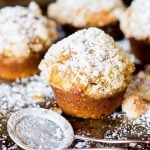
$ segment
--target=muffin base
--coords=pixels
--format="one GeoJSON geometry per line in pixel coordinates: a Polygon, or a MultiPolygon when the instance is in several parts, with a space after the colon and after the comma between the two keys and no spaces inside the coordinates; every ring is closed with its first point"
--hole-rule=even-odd
{"type": "Polygon", "coordinates": [[[76,117],[85,118],[85,119],[88,118],[97,119],[104,116],[107,116],[113,112],[121,105],[124,93],[125,93],[125,90],[124,90],[113,96],[112,96],[105,98],[97,99],[91,98],[88,96],[81,94],[76,94],[68,92],[65,92],[57,88],[53,87],[52,87],[56,97],[57,102],[59,106],[66,114],[71,115],[76,117]]]}
{"type": "MultiPolygon", "coordinates": [[[[121,30],[120,29],[119,24],[118,20],[117,22],[107,25],[101,27],[97,27],[103,30],[105,32],[111,36],[116,40],[119,40],[123,38],[124,36],[121,30]]],[[[77,31],[81,29],[84,29],[82,28],[78,28],[72,26],[72,25],[66,24],[68,25],[62,25],[63,30],[64,30],[67,35],[67,36],[72,34],[77,31]]]]}
{"type": "Polygon", "coordinates": [[[136,57],[144,63],[150,63],[150,42],[149,42],[146,40],[137,40],[133,38],[130,38],[129,40],[131,45],[131,49],[133,53],[134,53],[136,57]]]}
{"type": "Polygon", "coordinates": [[[39,52],[41,53],[34,53],[30,54],[30,56],[26,58],[18,58],[12,57],[0,56],[0,78],[2,78],[8,80],[13,80],[17,78],[25,77],[30,76],[38,72],[39,70],[38,71],[38,66],[40,62],[44,55],[44,52],[39,52]]]}

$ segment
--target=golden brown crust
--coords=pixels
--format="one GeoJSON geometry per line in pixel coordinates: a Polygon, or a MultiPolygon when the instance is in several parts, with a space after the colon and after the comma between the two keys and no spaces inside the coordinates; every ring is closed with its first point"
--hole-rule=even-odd
{"type": "MultiPolygon", "coordinates": [[[[95,26],[96,27],[101,27],[112,24],[118,21],[118,18],[112,15],[110,11],[103,11],[99,13],[90,13],[86,14],[85,19],[86,20],[86,24],[82,25],[71,24],[71,22],[70,25],[76,28],[86,28],[95,26]]],[[[68,23],[66,23],[66,22],[56,18],[50,17],[54,20],[59,24],[64,25],[70,24],[68,23]]]]}
{"type": "Polygon", "coordinates": [[[37,53],[33,53],[29,55],[31,56],[24,58],[7,57],[5,57],[1,55],[0,58],[0,77],[6,79],[11,80],[22,77],[26,77],[34,74],[38,72],[39,70],[38,71],[38,66],[40,62],[44,55],[44,52],[41,52],[37,53]]]}
{"type": "Polygon", "coordinates": [[[85,27],[89,27],[94,26],[100,27],[111,24],[119,20],[111,14],[111,11],[103,11],[99,13],[93,13],[95,14],[91,13],[87,14],[86,18],[87,22],[87,26],[85,27]]]}
{"type": "Polygon", "coordinates": [[[124,93],[125,93],[125,90],[122,91],[117,94],[116,95],[101,99],[94,99],[80,93],[76,93],[66,92],[54,87],[52,87],[54,91],[57,101],[58,104],[63,111],[67,114],[78,117],[85,118],[90,118],[95,119],[99,118],[103,116],[106,116],[112,113],[113,112],[121,105],[124,93]]]}

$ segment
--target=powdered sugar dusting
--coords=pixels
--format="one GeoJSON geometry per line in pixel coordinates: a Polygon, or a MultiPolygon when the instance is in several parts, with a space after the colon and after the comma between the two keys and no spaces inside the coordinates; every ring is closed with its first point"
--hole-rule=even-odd
{"type": "MultiPolygon", "coordinates": [[[[97,138],[98,137],[102,138],[115,139],[120,139],[125,140],[129,138],[146,140],[150,140],[149,138],[150,132],[150,119],[149,114],[148,112],[139,119],[137,120],[131,119],[131,120],[126,117],[126,115],[122,115],[121,111],[113,114],[112,115],[96,121],[97,120],[88,120],[73,118],[75,120],[75,124],[68,118],[67,118],[72,124],[76,133],[87,137],[88,136],[97,138]],[[131,136],[130,138],[130,134],[132,134],[131,136]]],[[[31,100],[29,104],[36,104],[34,105],[26,105],[29,107],[39,107],[39,105],[34,103],[34,100],[37,102],[41,101],[41,96],[39,95],[45,95],[45,98],[49,95],[49,97],[53,97],[53,94],[50,88],[47,84],[42,81],[41,77],[36,75],[37,76],[30,77],[29,79],[25,78],[21,80],[17,79],[14,83],[13,86],[17,86],[22,83],[22,86],[19,86],[16,91],[20,92],[22,96],[22,91],[21,88],[26,89],[26,84],[29,84],[28,89],[30,86],[30,90],[26,90],[30,93],[27,93],[23,94],[25,97],[29,97],[28,95],[32,96],[32,90],[34,94],[33,94],[36,99],[30,99],[31,100]],[[42,90],[44,92],[39,92],[42,90]],[[41,93],[46,93],[44,94],[39,94],[41,93]]],[[[6,107],[6,111],[0,109],[1,113],[0,114],[0,144],[0,148],[4,150],[18,149],[18,147],[10,140],[8,135],[6,131],[6,127],[7,119],[2,117],[3,112],[7,112],[10,113],[6,107]]],[[[78,140],[74,142],[74,143],[71,147],[82,149],[80,148],[106,148],[106,146],[110,148],[114,147],[114,148],[122,146],[124,148],[130,146],[128,145],[121,145],[96,143],[88,141],[82,141],[78,140]]],[[[145,144],[146,145],[139,144],[135,144],[135,147],[145,147],[149,148],[149,146],[145,144]]],[[[0,93],[4,92],[9,94],[10,92],[5,90],[3,90],[3,86],[0,86],[0,93]]],[[[28,104],[27,98],[26,98],[21,100],[25,103],[28,104]]],[[[15,108],[16,110],[21,109],[21,106],[16,106],[15,108]]],[[[12,96],[13,100],[15,100],[13,95],[11,91],[11,96],[12,96]]],[[[57,136],[60,137],[59,133],[60,133],[58,130],[58,134],[56,133],[57,136]]],[[[47,101],[47,99],[44,99],[45,100],[47,101]]]]}
{"type": "Polygon", "coordinates": [[[54,98],[54,96],[52,90],[49,86],[48,84],[44,83],[40,76],[36,75],[29,78],[26,78],[18,79],[14,82],[9,84],[4,83],[0,84],[0,114],[3,115],[7,114],[10,112],[12,112],[20,109],[26,107],[39,107],[39,103],[43,102],[48,97],[54,98]]]}
{"type": "Polygon", "coordinates": [[[27,145],[35,149],[45,149],[45,150],[57,148],[57,147],[59,143],[64,137],[64,136],[61,130],[58,125],[53,123],[53,122],[45,120],[40,118],[29,117],[24,119],[18,124],[20,125],[17,125],[16,132],[18,132],[19,135],[18,135],[21,140],[27,144],[25,145],[27,145]],[[60,136],[59,138],[55,133],[59,128],[59,132],[60,136]]]}
{"type": "Polygon", "coordinates": [[[100,26],[104,25],[108,23],[112,23],[114,21],[118,20],[118,15],[124,10],[124,6],[122,1],[120,0],[81,0],[56,0],[58,1],[50,5],[48,11],[49,16],[55,19],[59,22],[63,24],[70,24],[77,27],[83,27],[93,25],[100,26]],[[102,17],[107,17],[108,15],[109,19],[108,19],[103,22],[101,22],[102,17]],[[92,21],[95,19],[98,18],[96,22],[92,21]],[[106,16],[102,16],[104,15],[106,15],[106,16]]]}
{"type": "Polygon", "coordinates": [[[0,55],[20,57],[20,56],[25,57],[29,56],[30,52],[37,52],[45,50],[48,46],[52,44],[52,43],[56,38],[56,28],[54,23],[43,16],[39,7],[35,2],[31,2],[28,8],[23,7],[21,6],[9,7],[5,7],[0,10],[0,55]]]}
{"type": "Polygon", "coordinates": [[[127,38],[132,37],[140,40],[144,40],[148,39],[150,41],[150,10],[150,1],[148,0],[135,0],[131,5],[126,11],[122,17],[121,18],[121,27],[127,38]]]}
{"type": "Polygon", "coordinates": [[[118,125],[113,129],[115,130],[107,130],[104,136],[106,137],[104,138],[111,139],[120,139],[124,140],[131,139],[140,139],[140,138],[144,140],[143,136],[144,134],[145,139],[150,140],[149,133],[150,135],[149,131],[150,127],[150,122],[149,122],[146,120],[150,117],[145,117],[137,119],[138,120],[134,119],[130,119],[126,117],[126,115],[118,113],[115,113],[111,115],[112,119],[116,119],[116,120],[120,118],[121,120],[121,121],[120,125],[118,125]]]}
{"type": "Polygon", "coordinates": [[[75,121],[71,120],[71,122],[75,127],[75,134],[78,135],[82,136],[85,141],[83,140],[77,142],[74,147],[79,149],[84,148],[105,148],[107,147],[116,149],[119,148],[123,148],[123,149],[132,147],[136,148],[139,146],[142,148],[149,148],[150,144],[135,143],[133,145],[129,145],[133,143],[132,142],[128,144],[122,144],[124,143],[119,144],[115,144],[115,142],[111,144],[106,143],[90,142],[87,138],[87,137],[91,138],[100,139],[111,140],[115,140],[117,143],[120,140],[126,141],[127,140],[136,140],[147,141],[147,143],[150,139],[150,121],[147,120],[150,119],[150,117],[149,116],[145,117],[144,116],[138,119],[130,119],[124,114],[120,112],[114,112],[113,114],[107,117],[102,118],[98,121],[94,120],[83,120],[79,119],[75,121]],[[85,127],[81,126],[84,124],[85,127]]]}
{"type": "Polygon", "coordinates": [[[108,35],[103,32],[103,31],[96,28],[88,28],[90,29],[85,29],[77,32],[69,37],[64,39],[51,47],[48,51],[44,59],[41,63],[39,67],[42,71],[42,73],[51,84],[56,87],[67,91],[72,90],[76,90],[84,92],[89,95],[95,97],[101,95],[111,94],[117,90],[121,90],[126,87],[126,83],[129,81],[131,73],[133,72],[133,66],[128,56],[118,44],[114,42],[114,40],[108,35]]]}

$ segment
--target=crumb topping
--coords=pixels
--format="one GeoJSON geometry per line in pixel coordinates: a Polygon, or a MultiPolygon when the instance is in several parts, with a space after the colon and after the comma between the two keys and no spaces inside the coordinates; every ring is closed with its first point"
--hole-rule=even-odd
{"type": "Polygon", "coordinates": [[[58,1],[54,3],[49,5],[48,11],[48,15],[58,21],[59,23],[64,24],[70,24],[76,27],[80,27],[101,26],[106,25],[115,21],[117,21],[119,16],[125,8],[125,7],[122,1],[120,0],[76,0],[56,0],[58,1]]]}
{"type": "Polygon", "coordinates": [[[127,116],[131,118],[137,118],[139,117],[146,112],[148,108],[147,107],[146,103],[143,98],[141,94],[142,93],[136,92],[126,98],[125,99],[122,104],[122,108],[123,112],[126,112],[127,116]]]}
{"type": "Polygon", "coordinates": [[[125,97],[122,104],[122,108],[124,112],[126,112],[128,117],[133,118],[137,118],[146,113],[150,107],[150,71],[148,68],[146,71],[142,71],[140,72],[134,77],[129,85],[129,86],[125,95],[125,97]]]}
{"type": "Polygon", "coordinates": [[[131,37],[141,40],[145,40],[145,39],[150,41],[150,8],[150,1],[148,0],[135,0],[131,5],[125,12],[122,16],[120,20],[121,20],[121,28],[124,33],[125,33],[126,37],[130,38],[131,37]]]}
{"type": "Polygon", "coordinates": [[[110,95],[121,90],[125,89],[127,84],[134,69],[133,65],[129,57],[118,44],[114,42],[114,41],[109,35],[105,34],[102,30],[95,28],[91,28],[87,29],[83,29],[55,44],[49,49],[39,67],[42,72],[43,76],[49,81],[51,85],[63,90],[67,91],[76,92],[80,92],[89,95],[89,96],[97,98],[110,95]]]}
{"type": "Polygon", "coordinates": [[[23,6],[8,7],[2,8],[0,11],[0,55],[8,56],[23,57],[28,57],[31,51],[32,52],[37,52],[45,50],[56,38],[56,28],[54,23],[43,16],[39,7],[35,2],[31,2],[28,8],[22,7],[23,6]]]}

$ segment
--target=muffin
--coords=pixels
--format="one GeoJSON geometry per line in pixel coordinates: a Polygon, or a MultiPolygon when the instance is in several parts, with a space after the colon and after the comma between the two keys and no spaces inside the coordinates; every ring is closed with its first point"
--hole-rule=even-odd
{"type": "Polygon", "coordinates": [[[146,0],[136,0],[134,1],[133,1],[130,7],[126,10],[121,18],[121,23],[120,23],[122,31],[123,31],[125,35],[129,40],[130,41],[132,50],[136,57],[144,63],[150,63],[150,9],[150,1],[146,0]]]}
{"type": "Polygon", "coordinates": [[[129,57],[123,50],[110,36],[106,34],[101,30],[97,28],[92,27],[90,28],[81,30],[55,44],[49,49],[44,58],[40,63],[39,67],[42,72],[43,77],[49,82],[52,87],[56,97],[59,107],[67,114],[78,117],[87,118],[98,118],[102,116],[106,116],[112,113],[115,109],[119,107],[122,101],[122,98],[129,82],[132,73],[134,69],[129,57]]]}
{"type": "Polygon", "coordinates": [[[122,0],[81,0],[57,0],[56,2],[49,5],[48,10],[48,15],[51,19],[52,18],[58,22],[66,32],[68,36],[70,34],[71,34],[77,30],[89,27],[97,27],[103,30],[107,33],[114,37],[115,39],[119,39],[123,37],[123,35],[119,27],[119,23],[118,19],[120,15],[125,8],[124,4],[123,4],[122,0]]]}
{"type": "Polygon", "coordinates": [[[47,18],[43,16],[39,7],[36,3],[32,2],[29,6],[28,8],[22,7],[21,6],[9,7],[2,8],[0,11],[0,66],[0,77],[6,79],[12,79],[29,76],[34,74],[38,72],[38,66],[46,51],[51,44],[56,40],[57,36],[56,30],[56,26],[53,21],[48,20],[47,18]]]}

